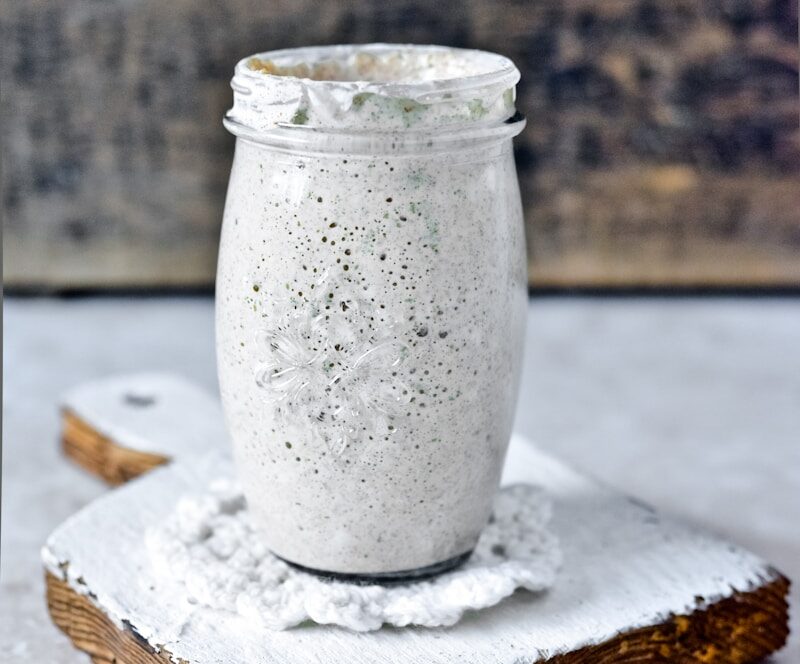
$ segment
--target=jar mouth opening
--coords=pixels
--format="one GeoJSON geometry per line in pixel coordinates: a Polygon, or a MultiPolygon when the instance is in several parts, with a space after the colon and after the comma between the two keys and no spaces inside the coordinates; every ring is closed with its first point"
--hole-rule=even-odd
{"type": "Polygon", "coordinates": [[[256,78],[265,76],[277,79],[301,81],[316,87],[344,83],[357,84],[360,88],[369,87],[393,96],[398,95],[413,98],[438,90],[465,91],[493,83],[501,83],[507,87],[515,85],[519,78],[519,72],[511,60],[501,55],[481,50],[454,48],[432,45],[395,44],[375,43],[377,44],[324,46],[277,50],[249,56],[238,63],[236,73],[256,78]]]}
{"type": "Polygon", "coordinates": [[[272,51],[249,56],[238,63],[231,83],[234,93],[234,103],[226,118],[230,123],[257,131],[267,131],[279,126],[302,126],[320,129],[344,129],[368,131],[415,131],[451,129],[503,122],[515,114],[515,86],[521,75],[512,61],[502,55],[478,50],[402,44],[368,44],[310,47],[272,51]]]}

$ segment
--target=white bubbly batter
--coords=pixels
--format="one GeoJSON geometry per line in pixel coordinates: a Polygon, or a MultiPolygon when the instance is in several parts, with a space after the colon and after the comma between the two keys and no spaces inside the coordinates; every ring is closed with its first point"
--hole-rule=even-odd
{"type": "Polygon", "coordinates": [[[309,49],[299,63],[284,52],[242,61],[234,78],[235,102],[227,121],[239,138],[226,204],[217,283],[218,361],[222,398],[246,495],[269,548],[289,561],[325,571],[367,574],[411,570],[445,561],[473,549],[488,518],[509,438],[516,397],[524,321],[526,276],[522,217],[511,143],[521,123],[502,123],[513,115],[513,86],[519,75],[508,60],[495,55],[436,48],[384,47],[309,49]],[[417,56],[468,78],[415,80],[421,66],[417,56]],[[339,79],[367,75],[370,66],[378,70],[377,81],[317,81],[292,77],[292,72],[311,76],[334,69],[339,79]],[[410,66],[409,76],[395,75],[410,66]],[[353,133],[355,126],[374,128],[353,133]]]}

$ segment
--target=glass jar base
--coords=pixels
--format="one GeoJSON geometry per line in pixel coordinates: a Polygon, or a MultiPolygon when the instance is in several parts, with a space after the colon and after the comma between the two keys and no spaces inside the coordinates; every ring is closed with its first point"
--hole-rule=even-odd
{"type": "Polygon", "coordinates": [[[275,554],[279,558],[295,569],[312,574],[326,580],[361,585],[398,585],[425,580],[456,568],[468,560],[472,553],[472,549],[464,553],[441,562],[415,569],[392,572],[358,574],[326,571],[308,567],[293,562],[275,554]]]}

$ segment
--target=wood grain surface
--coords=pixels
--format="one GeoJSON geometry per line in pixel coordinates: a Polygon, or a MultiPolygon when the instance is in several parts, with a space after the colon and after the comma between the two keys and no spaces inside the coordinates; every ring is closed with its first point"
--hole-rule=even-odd
{"type": "Polygon", "coordinates": [[[90,598],[75,591],[69,584],[46,571],[45,579],[48,610],[53,621],[71,640],[76,648],[88,654],[94,664],[108,663],[125,664],[161,664],[174,661],[166,651],[157,652],[129,626],[120,628],[92,602],[90,598]]]}
{"type": "Polygon", "coordinates": [[[86,470],[99,477],[112,486],[117,486],[169,461],[169,457],[128,448],[117,444],[105,435],[97,431],[80,418],[67,410],[62,416],[62,447],[65,454],[86,470]]]}
{"type": "Polygon", "coordinates": [[[741,0],[734,2],[643,0],[546,0],[536,3],[478,0],[458,3],[415,0],[321,3],[303,0],[264,3],[253,0],[94,1],[11,0],[0,14],[0,50],[2,73],[2,156],[5,284],[12,289],[208,286],[213,282],[216,248],[233,143],[220,121],[230,102],[229,80],[235,61],[252,52],[300,45],[381,40],[479,47],[509,54],[523,71],[518,104],[530,120],[516,151],[526,215],[530,282],[537,287],[800,285],[800,220],[797,189],[800,160],[798,121],[797,3],[793,0],[741,0]]]}
{"type": "MultiPolygon", "coordinates": [[[[654,623],[622,629],[612,637],[587,645],[579,642],[546,655],[525,651],[526,661],[564,664],[658,662],[737,664],[756,662],[783,646],[788,636],[788,580],[778,572],[747,556],[739,564],[754,567],[743,576],[754,579],[743,590],[729,559],[737,560],[737,547],[675,524],[670,525],[646,509],[644,530],[627,519],[642,508],[625,497],[601,488],[517,440],[512,446],[504,482],[517,481],[529,475],[552,482],[558,514],[560,499],[570,534],[596,526],[603,535],[581,535],[582,547],[590,540],[599,544],[612,533],[632,543],[631,551],[638,551],[637,536],[642,536],[638,562],[628,561],[635,567],[654,565],[643,573],[653,586],[638,591],[643,603],[658,603],[660,578],[666,576],[668,585],[684,583],[679,570],[693,569],[694,584],[705,578],[693,562],[708,561],[726,590],[721,594],[696,592],[691,602],[695,610],[670,613],[654,623]],[[643,534],[655,524],[666,533],[662,545],[643,534]]],[[[53,535],[46,546],[46,578],[48,607],[54,623],[96,662],[143,663],[168,661],[171,654],[138,632],[137,623],[151,625],[155,615],[137,615],[142,600],[133,600],[129,590],[112,591],[100,578],[117,578],[126,564],[141,570],[137,587],[149,586],[156,595],[164,591],[146,574],[134,543],[142,541],[141,525],[148,522],[150,510],[161,510],[190,486],[194,489],[220,469],[220,462],[213,456],[202,471],[185,466],[145,478],[147,485],[133,484],[106,505],[90,506],[53,535]],[[125,525],[117,534],[104,529],[114,521],[113,510],[126,513],[125,525]],[[115,568],[97,576],[97,556],[115,568]],[[106,608],[110,596],[117,619],[111,619],[106,608]],[[111,552],[121,546],[117,557],[111,552]]],[[[141,458],[141,451],[122,445],[96,430],[76,413],[64,410],[63,447],[81,466],[116,485],[168,460],[168,456],[141,458]]],[[[91,401],[104,402],[111,383],[120,394],[144,390],[145,380],[141,375],[93,382],[67,399],[81,410],[103,418],[103,412],[120,413],[120,405],[112,401],[92,408],[91,401]]],[[[189,405],[195,396],[190,387],[152,375],[153,390],[172,404],[181,404],[194,414],[213,429],[220,414],[211,409],[199,413],[189,405]]],[[[619,568],[613,578],[594,578],[594,593],[609,592],[616,584],[628,589],[618,601],[632,601],[637,595],[637,574],[619,568]]],[[[571,554],[573,568],[558,582],[567,586],[584,583],[576,566],[604,557],[616,558],[629,548],[626,544],[616,554],[601,545],[582,563],[571,554]]],[[[502,620],[488,618],[484,637],[504,645],[511,638],[502,620]]],[[[142,419],[130,418],[117,430],[131,440],[146,442],[141,433],[149,428],[142,419]]],[[[178,661],[205,664],[216,656],[199,643],[189,643],[189,651],[205,653],[178,661]]],[[[180,623],[185,619],[165,608],[163,617],[180,623]]],[[[263,646],[242,642],[231,650],[235,652],[263,646]]],[[[205,627],[188,628],[185,633],[200,636],[205,627]]],[[[577,616],[564,615],[560,620],[582,622],[577,616]]],[[[439,635],[436,648],[449,648],[439,635]]],[[[175,643],[185,649],[189,635],[175,643]]],[[[522,609],[515,620],[523,619],[530,609],[522,609]]],[[[219,628],[224,638],[225,629],[241,629],[233,626],[219,628]]],[[[297,655],[286,651],[287,662],[297,655]]],[[[414,634],[415,643],[423,636],[414,634]]]]}

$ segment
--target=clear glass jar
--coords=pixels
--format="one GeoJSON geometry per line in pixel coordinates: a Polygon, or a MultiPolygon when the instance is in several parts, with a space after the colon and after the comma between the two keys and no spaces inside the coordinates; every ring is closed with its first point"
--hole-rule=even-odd
{"type": "Polygon", "coordinates": [[[378,579],[432,574],[468,557],[488,519],[509,439],[517,393],[526,306],[526,267],[522,215],[511,140],[525,125],[514,109],[514,87],[520,75],[510,60],[490,53],[424,46],[369,45],[297,49],[261,54],[238,63],[233,81],[234,104],[224,123],[238,137],[224,215],[217,279],[217,357],[222,397],[238,469],[252,513],[270,549],[288,562],[320,572],[378,579]]]}

